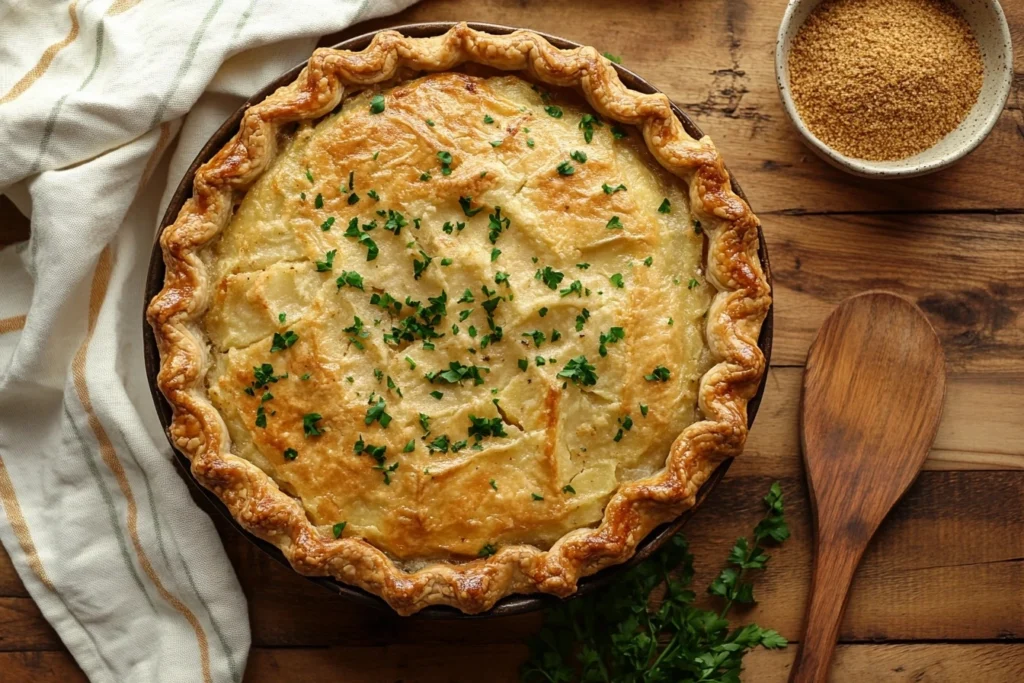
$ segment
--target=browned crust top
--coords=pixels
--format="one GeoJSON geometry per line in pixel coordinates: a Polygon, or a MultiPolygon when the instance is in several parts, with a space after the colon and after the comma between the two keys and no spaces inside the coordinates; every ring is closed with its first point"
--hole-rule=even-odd
{"type": "Polygon", "coordinates": [[[575,591],[578,579],[631,558],[638,544],[652,529],[693,505],[697,491],[722,459],[740,454],[747,434],[746,403],[754,396],[766,365],[756,340],[770,305],[770,289],[758,257],[758,221],[745,202],[732,191],[728,174],[710,138],[693,139],[686,133],[664,94],[641,94],[624,87],[611,63],[591,46],[563,51],[529,30],[494,36],[460,23],[439,37],[409,38],[394,31],[379,32],[363,52],[317,49],[296,80],[245,111],[239,132],[196,172],[192,196],[160,237],[166,269],[165,286],[149,305],[148,314],[162,358],[157,383],[173,408],[170,439],[191,461],[194,476],[221,499],[236,519],[249,531],[280,548],[296,570],[304,574],[330,576],[383,597],[398,613],[409,614],[431,605],[450,605],[468,613],[483,612],[507,594],[542,592],[565,596],[575,591]],[[657,162],[689,185],[692,216],[700,220],[708,238],[707,278],[718,289],[708,314],[706,338],[715,365],[702,377],[698,400],[704,419],[687,427],[674,442],[663,470],[651,477],[622,485],[608,504],[600,526],[569,532],[546,551],[528,545],[506,546],[490,557],[462,564],[435,563],[411,574],[399,568],[380,550],[359,538],[332,538],[311,525],[300,503],[284,493],[262,469],[231,453],[226,425],[208,397],[204,382],[208,366],[207,343],[198,323],[208,306],[212,280],[199,254],[231,220],[235,201],[266,169],[275,157],[278,130],[290,122],[320,118],[338,106],[347,87],[367,87],[410,73],[447,71],[467,62],[526,74],[549,85],[578,88],[601,117],[638,127],[657,162]]]}

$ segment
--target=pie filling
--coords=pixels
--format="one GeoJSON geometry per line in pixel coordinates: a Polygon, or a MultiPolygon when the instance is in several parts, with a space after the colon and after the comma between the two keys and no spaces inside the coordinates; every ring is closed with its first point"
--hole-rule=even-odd
{"type": "Polygon", "coordinates": [[[227,424],[234,453],[256,464],[301,504],[322,533],[363,538],[409,568],[427,561],[472,559],[513,543],[547,548],[566,533],[600,523],[605,505],[620,485],[661,470],[674,439],[695,420],[697,383],[710,365],[702,329],[714,289],[703,280],[701,227],[691,220],[686,185],[657,165],[636,129],[603,122],[572,92],[549,92],[515,76],[482,77],[452,72],[418,78],[378,92],[363,92],[345,100],[340,110],[279,140],[280,153],[244,197],[229,225],[203,254],[215,282],[203,325],[213,348],[208,393],[227,424]]]}

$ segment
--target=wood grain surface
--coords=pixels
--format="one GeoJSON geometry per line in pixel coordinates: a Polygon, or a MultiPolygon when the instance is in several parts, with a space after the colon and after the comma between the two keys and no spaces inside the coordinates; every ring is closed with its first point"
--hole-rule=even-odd
{"type": "MultiPolygon", "coordinates": [[[[786,0],[572,0],[425,0],[404,13],[324,38],[322,45],[387,25],[434,20],[473,20],[536,28],[607,50],[668,94],[712,136],[764,224],[776,278],[776,337],[766,396],[744,454],[685,529],[696,558],[698,591],[717,574],[735,538],[748,533],[762,511],[760,500],[772,480],[782,482],[793,534],[757,583],[759,603],[740,615],[796,639],[801,629],[811,570],[811,528],[797,429],[802,365],[818,327],[837,302],[864,289],[883,288],[903,294],[924,309],[944,345],[949,374],[944,416],[924,470],[869,545],[854,582],[833,668],[833,681],[976,681],[1011,683],[1024,680],[1024,187],[1024,0],[1002,2],[1016,42],[1015,87],[993,134],[971,156],[949,169],[923,178],[882,183],[856,179],[828,167],[804,147],[786,120],[773,83],[773,45],[786,0]]],[[[245,680],[255,683],[284,680],[418,683],[512,681],[541,617],[529,615],[492,621],[431,623],[394,617],[348,604],[271,561],[222,521],[215,520],[248,598],[254,643],[245,680]]],[[[0,553],[0,681],[83,681],[81,674],[19,581],[6,555],[0,553]]],[[[753,652],[746,661],[745,681],[785,682],[796,651],[753,652]]],[[[6,199],[0,199],[0,246],[28,237],[28,224],[6,199]]]]}

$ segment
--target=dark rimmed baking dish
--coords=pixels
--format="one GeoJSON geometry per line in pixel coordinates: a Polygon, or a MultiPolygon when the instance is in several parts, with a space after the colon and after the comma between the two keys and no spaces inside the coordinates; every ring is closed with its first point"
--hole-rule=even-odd
{"type": "MultiPolygon", "coordinates": [[[[226,144],[238,129],[244,111],[251,105],[264,99],[280,87],[294,80],[304,66],[303,62],[282,75],[249,98],[213,135],[200,151],[180,182],[167,208],[157,233],[157,238],[165,227],[173,223],[185,201],[191,197],[195,171],[226,144]]],[[[678,518],[655,529],[639,544],[636,553],[629,561],[580,580],[573,598],[591,593],[609,584],[629,568],[648,558],[682,527],[696,509],[725,475],[732,460],[724,460],[699,490],[694,506],[678,518]]],[[[514,615],[537,610],[555,603],[559,598],[540,594],[506,596],[490,610],[481,614],[467,615],[451,607],[437,606],[429,607],[408,618],[432,619],[473,618],[514,615]]],[[[144,357],[150,386],[159,419],[166,433],[171,421],[171,409],[157,385],[160,360],[155,338],[143,312],[144,357]]],[[[175,448],[175,458],[185,477],[240,533],[281,564],[291,567],[279,549],[246,531],[232,516],[215,494],[199,485],[191,475],[189,459],[175,448]]],[[[305,577],[353,601],[378,609],[392,611],[382,599],[358,588],[324,577],[305,577]]],[[[158,238],[153,247],[146,284],[145,305],[163,288],[165,269],[158,238]]],[[[456,22],[433,22],[403,25],[381,30],[396,30],[409,37],[429,37],[446,33],[456,22]]],[[[626,87],[644,93],[660,92],[635,73],[619,65],[614,65],[626,87]]],[[[773,306],[768,312],[757,343],[766,357],[766,367],[771,355],[773,331],[773,306]]],[[[343,41],[332,47],[347,50],[361,50],[367,47],[378,30],[343,41]]],[[[685,113],[673,103],[672,108],[689,135],[698,138],[704,134],[685,113]]],[[[766,371],[755,396],[748,404],[748,423],[752,425],[764,391],[767,378],[766,371]]],[[[770,287],[772,278],[764,236],[759,228],[759,257],[770,287]]],[[[470,23],[471,28],[497,34],[512,33],[516,28],[484,23],[470,23]]],[[[577,48],[579,44],[563,38],[535,31],[559,48],[577,48]]],[[[739,196],[746,198],[734,177],[731,186],[739,196]]]]}

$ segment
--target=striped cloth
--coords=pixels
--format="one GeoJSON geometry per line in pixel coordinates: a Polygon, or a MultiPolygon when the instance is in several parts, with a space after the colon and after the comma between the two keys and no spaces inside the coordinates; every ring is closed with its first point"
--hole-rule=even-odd
{"type": "Polygon", "coordinates": [[[250,642],[246,602],[212,523],[194,504],[174,467],[149,396],[141,350],[143,284],[156,224],[174,186],[206,138],[247,96],[310,53],[318,36],[408,6],[409,0],[0,0],[0,190],[31,218],[31,240],[0,251],[0,540],[33,598],[92,681],[240,681],[250,642]]]}

